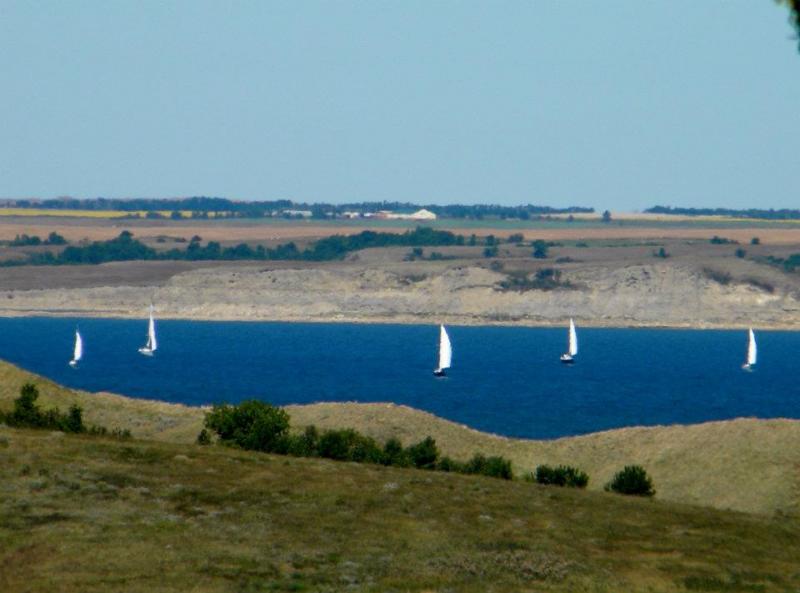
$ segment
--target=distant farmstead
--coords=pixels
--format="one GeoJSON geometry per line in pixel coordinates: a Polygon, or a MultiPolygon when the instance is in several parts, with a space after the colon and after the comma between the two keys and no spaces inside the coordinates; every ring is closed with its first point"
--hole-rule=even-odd
{"type": "Polygon", "coordinates": [[[401,213],[389,211],[379,211],[374,216],[375,218],[401,220],[433,220],[437,219],[437,215],[434,213],[426,209],[421,209],[412,213],[401,213]]]}

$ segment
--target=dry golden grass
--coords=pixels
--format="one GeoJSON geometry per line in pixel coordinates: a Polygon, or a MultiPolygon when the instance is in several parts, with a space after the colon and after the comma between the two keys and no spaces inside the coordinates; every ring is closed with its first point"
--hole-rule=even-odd
{"type": "Polygon", "coordinates": [[[66,388],[40,376],[29,373],[5,362],[0,361],[0,405],[9,410],[13,399],[18,397],[21,386],[27,382],[35,383],[40,392],[39,404],[46,409],[55,406],[65,410],[72,404],[77,404],[84,408],[84,417],[88,423],[113,428],[127,428],[138,438],[177,442],[193,442],[201,428],[204,414],[201,408],[149,400],[135,399],[107,393],[90,393],[66,388]]]}
{"type": "MultiPolygon", "coordinates": [[[[590,489],[598,491],[613,474],[626,464],[641,463],[653,477],[659,499],[765,514],[800,515],[800,421],[740,419],[702,424],[620,429],[583,436],[547,441],[512,439],[483,433],[412,408],[390,404],[323,403],[303,406],[286,406],[296,429],[311,423],[324,428],[350,427],[381,440],[398,436],[406,445],[432,435],[445,455],[464,460],[477,452],[504,456],[512,460],[515,473],[519,476],[541,464],[568,464],[577,466],[590,474],[590,489]]],[[[180,443],[192,443],[202,425],[203,409],[102,393],[94,394],[70,390],[0,361],[0,405],[7,409],[23,383],[33,381],[39,386],[43,407],[55,405],[65,409],[71,402],[83,405],[88,422],[110,427],[129,428],[135,437],[180,443]]]]}

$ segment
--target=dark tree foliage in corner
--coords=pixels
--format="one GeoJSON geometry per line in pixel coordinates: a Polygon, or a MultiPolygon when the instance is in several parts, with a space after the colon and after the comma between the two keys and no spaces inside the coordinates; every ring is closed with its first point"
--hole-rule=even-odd
{"type": "MultiPolygon", "coordinates": [[[[798,40],[800,37],[800,0],[778,0],[780,3],[788,5],[790,13],[790,17],[789,18],[796,32],[798,40]]],[[[798,50],[800,50],[800,43],[798,43],[798,50]]]]}

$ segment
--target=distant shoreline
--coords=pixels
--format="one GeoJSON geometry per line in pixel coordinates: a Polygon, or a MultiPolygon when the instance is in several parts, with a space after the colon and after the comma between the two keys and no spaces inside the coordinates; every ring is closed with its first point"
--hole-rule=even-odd
{"type": "MultiPolygon", "coordinates": [[[[336,315],[327,317],[277,317],[245,315],[237,316],[185,315],[167,313],[159,314],[156,307],[157,321],[237,322],[260,323],[299,323],[373,325],[434,325],[443,324],[451,326],[478,327],[564,328],[568,323],[569,318],[560,321],[528,319],[516,320],[495,320],[484,318],[453,316],[410,316],[406,315],[373,317],[336,315]]],[[[598,329],[653,329],[676,330],[745,330],[751,327],[755,330],[782,331],[800,331],[800,324],[781,324],[705,323],[665,324],[626,320],[590,320],[573,316],[579,328],[598,329]]],[[[89,312],[81,310],[37,311],[25,311],[15,312],[8,309],[0,310],[0,318],[14,319],[23,318],[72,318],[93,319],[145,320],[146,316],[143,312],[132,313],[112,311],[101,311],[89,312]]]]}

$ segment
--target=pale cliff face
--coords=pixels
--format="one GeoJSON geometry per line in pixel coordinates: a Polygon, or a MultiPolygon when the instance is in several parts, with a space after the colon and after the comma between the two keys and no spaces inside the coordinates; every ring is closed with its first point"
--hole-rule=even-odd
{"type": "Polygon", "coordinates": [[[489,270],[483,261],[454,262],[350,262],[298,268],[271,268],[263,265],[205,268],[181,272],[153,286],[97,286],[82,288],[12,291],[0,292],[0,315],[42,314],[141,317],[148,302],[156,302],[159,317],[207,319],[410,322],[446,321],[465,324],[512,323],[524,325],[559,324],[573,316],[583,325],[705,327],[720,326],[800,327],[800,292],[791,277],[769,267],[748,262],[735,262],[738,268],[721,282],[708,273],[708,269],[685,261],[613,263],[553,263],[552,259],[536,265],[559,268],[564,287],[553,290],[503,291],[499,283],[507,278],[506,272],[489,270]]]}

